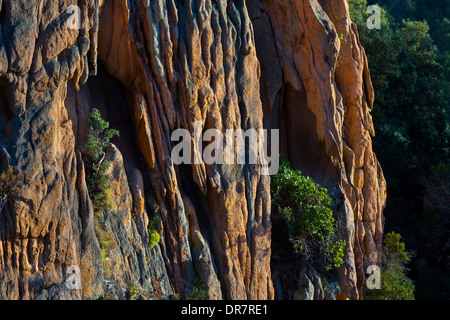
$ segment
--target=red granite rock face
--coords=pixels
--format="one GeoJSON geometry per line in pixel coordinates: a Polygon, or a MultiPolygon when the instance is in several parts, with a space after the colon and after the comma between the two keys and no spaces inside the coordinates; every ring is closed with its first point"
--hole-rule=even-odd
{"type": "MultiPolygon", "coordinates": [[[[178,1],[174,0],[134,1],[132,7],[127,0],[85,1],[79,11],[80,30],[68,28],[66,21],[74,18],[66,10],[78,1],[51,1],[4,0],[1,4],[0,37],[0,147],[2,171],[10,165],[20,171],[19,191],[9,194],[0,216],[0,299],[125,299],[129,297],[121,288],[138,290],[143,297],[169,297],[175,293],[184,299],[192,288],[196,277],[202,279],[209,299],[274,299],[271,266],[271,230],[270,177],[261,174],[261,164],[225,165],[204,163],[175,165],[170,156],[175,144],[170,137],[176,129],[185,129],[194,137],[197,122],[203,132],[209,129],[281,129],[281,151],[294,165],[331,190],[338,200],[347,245],[344,266],[339,269],[341,298],[359,299],[364,268],[378,261],[383,229],[382,212],[385,200],[385,182],[371,145],[373,130],[370,113],[374,98],[365,53],[359,42],[356,28],[349,19],[346,1],[280,1],[262,0],[234,1],[218,0],[178,1]],[[96,107],[120,134],[107,151],[113,210],[95,214],[86,184],[83,150],[86,141],[88,112],[96,107]],[[149,245],[149,219],[159,216],[161,241],[151,249],[149,245]],[[66,285],[70,266],[79,266],[82,286],[76,290],[66,285]]],[[[206,148],[192,137],[192,160],[206,148]]],[[[233,147],[225,141],[224,150],[233,147]]]]}
{"type": "Polygon", "coordinates": [[[261,95],[267,127],[277,127],[282,131],[282,152],[296,168],[313,177],[316,182],[326,186],[338,200],[344,235],[347,245],[343,267],[339,268],[341,293],[340,298],[357,299],[361,294],[364,272],[368,266],[379,262],[383,231],[383,210],[386,199],[386,185],[381,168],[372,149],[371,137],[375,134],[370,113],[374,100],[374,95],[365,53],[359,41],[356,27],[349,18],[347,1],[302,1],[298,0],[280,1],[262,0],[250,1],[249,8],[255,29],[258,57],[262,66],[261,95]]]}

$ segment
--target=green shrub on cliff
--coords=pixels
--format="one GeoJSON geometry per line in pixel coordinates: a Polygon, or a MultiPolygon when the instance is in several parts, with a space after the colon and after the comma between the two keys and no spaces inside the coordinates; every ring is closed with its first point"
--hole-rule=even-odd
{"type": "Polygon", "coordinates": [[[161,239],[159,231],[158,231],[160,223],[160,219],[158,215],[156,215],[153,219],[149,221],[148,228],[149,242],[149,246],[151,249],[155,247],[160,241],[161,239]]]}
{"type": "Polygon", "coordinates": [[[291,169],[289,164],[282,156],[280,159],[280,167],[278,173],[271,178],[271,188],[273,211],[281,215],[286,223],[289,238],[293,246],[295,251],[303,255],[306,259],[311,261],[320,257],[324,262],[324,266],[328,269],[338,267],[343,263],[344,249],[346,244],[344,240],[339,240],[336,234],[336,224],[333,215],[333,205],[326,189],[321,187],[315,183],[311,178],[303,176],[300,171],[291,169]]]}
{"type": "Polygon", "coordinates": [[[99,212],[112,209],[112,205],[109,182],[109,176],[105,173],[108,169],[110,165],[110,161],[104,161],[105,153],[106,148],[110,145],[110,140],[115,136],[119,136],[119,132],[113,129],[109,129],[109,123],[102,119],[99,110],[94,108],[89,115],[88,124],[89,126],[85,148],[86,180],[87,185],[95,210],[99,212]]]}
{"type": "Polygon", "coordinates": [[[364,287],[364,298],[368,300],[414,300],[414,293],[415,287],[412,281],[406,276],[406,265],[408,261],[408,254],[405,250],[405,244],[400,241],[401,237],[398,233],[392,232],[384,235],[383,246],[383,252],[381,264],[381,271],[380,275],[381,287],[380,289],[372,289],[370,290],[364,287]]]}
{"type": "Polygon", "coordinates": [[[208,300],[208,296],[207,292],[205,288],[205,284],[203,282],[200,278],[196,277],[194,281],[194,286],[191,292],[187,293],[187,300],[208,300]]]}

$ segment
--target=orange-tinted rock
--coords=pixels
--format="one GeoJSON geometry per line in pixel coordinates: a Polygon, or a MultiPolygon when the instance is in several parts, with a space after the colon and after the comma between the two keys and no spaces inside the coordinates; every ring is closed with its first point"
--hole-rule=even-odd
{"type": "Polygon", "coordinates": [[[258,55],[262,65],[272,63],[271,68],[263,69],[261,94],[265,113],[272,118],[264,123],[270,128],[280,128],[286,138],[282,143],[281,151],[294,166],[313,178],[317,182],[327,187],[335,199],[343,199],[337,205],[342,207],[341,214],[346,230],[342,230],[347,242],[344,265],[340,269],[341,297],[356,299],[361,297],[363,274],[366,266],[379,263],[383,230],[382,212],[386,198],[386,190],[383,175],[372,149],[371,137],[374,133],[370,111],[373,105],[374,95],[364,50],[359,42],[356,26],[350,21],[347,1],[251,0],[249,6],[256,34],[261,33],[256,44],[258,55]],[[268,29],[272,34],[266,35],[268,29]]]}
{"type": "MultiPolygon", "coordinates": [[[[220,130],[277,128],[281,129],[281,150],[294,165],[328,188],[337,200],[347,246],[344,266],[340,268],[340,298],[360,298],[364,267],[378,262],[383,230],[382,211],[386,196],[385,181],[371,145],[373,126],[370,114],[374,98],[366,57],[358,39],[356,28],[350,21],[346,1],[254,0],[243,1],[175,0],[134,1],[132,7],[127,0],[87,1],[80,4],[81,30],[71,30],[64,25],[69,17],[66,10],[74,1],[43,1],[41,8],[30,0],[13,0],[1,5],[0,70],[0,157],[3,171],[10,164],[24,174],[18,183],[21,191],[11,195],[1,212],[0,229],[0,299],[67,299],[128,298],[123,291],[131,286],[152,297],[166,298],[177,292],[182,298],[192,289],[196,276],[203,280],[209,299],[274,299],[270,262],[271,257],[270,178],[262,175],[260,165],[175,164],[170,157],[174,144],[170,138],[175,129],[184,128],[194,137],[195,123],[200,123],[202,132],[212,128],[220,130]],[[82,153],[86,142],[88,112],[96,107],[120,134],[107,153],[113,210],[95,215],[87,187],[82,153]],[[149,219],[162,217],[158,229],[162,240],[153,248],[149,248],[149,219]],[[70,266],[80,266],[82,287],[74,290],[65,286],[70,266]]],[[[192,159],[205,149],[193,138],[192,159]]]]}

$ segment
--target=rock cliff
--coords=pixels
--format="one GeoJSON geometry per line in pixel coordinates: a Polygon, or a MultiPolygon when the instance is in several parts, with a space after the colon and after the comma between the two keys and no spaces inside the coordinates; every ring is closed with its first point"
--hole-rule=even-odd
{"type": "MultiPolygon", "coordinates": [[[[386,189],[381,168],[372,149],[373,124],[370,113],[374,99],[367,60],[355,26],[350,20],[347,1],[315,0],[150,0],[59,0],[0,0],[0,136],[1,172],[12,166],[17,172],[16,191],[9,193],[0,215],[0,299],[126,299],[136,292],[143,298],[187,298],[197,279],[202,280],[209,299],[272,299],[284,296],[276,286],[278,272],[271,264],[271,222],[270,177],[261,173],[261,163],[226,165],[201,163],[175,165],[170,156],[173,149],[172,132],[182,128],[192,133],[192,159],[203,152],[204,147],[195,137],[198,123],[202,132],[213,128],[225,133],[227,129],[280,129],[281,152],[293,165],[329,189],[336,203],[342,237],[347,241],[343,267],[339,267],[337,292],[331,298],[360,299],[366,266],[378,263],[381,247],[386,189]],[[87,119],[91,108],[98,108],[114,129],[120,132],[106,152],[114,209],[96,215],[87,187],[83,153],[88,131],[87,119]],[[149,245],[149,220],[158,218],[161,241],[152,249],[149,245]],[[80,270],[81,286],[75,289],[66,282],[74,265],[80,270]]],[[[297,298],[326,298],[312,267],[299,270],[297,298]],[[300,290],[308,286],[313,295],[300,290]]],[[[233,148],[225,140],[224,149],[233,148]]]]}

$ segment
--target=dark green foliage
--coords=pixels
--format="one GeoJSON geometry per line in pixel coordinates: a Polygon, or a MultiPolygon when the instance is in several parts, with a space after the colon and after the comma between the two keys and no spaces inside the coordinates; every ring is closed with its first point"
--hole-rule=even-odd
{"type": "Polygon", "coordinates": [[[271,189],[273,210],[273,214],[279,213],[286,222],[289,237],[294,247],[295,251],[305,256],[306,260],[313,260],[321,256],[324,261],[324,266],[328,269],[340,266],[343,262],[343,258],[345,245],[345,241],[337,239],[335,219],[333,217],[333,207],[332,202],[325,189],[316,184],[311,178],[303,176],[300,171],[291,169],[288,162],[282,157],[280,159],[280,167],[278,173],[271,178],[271,189]]]}
{"type": "MultiPolygon", "coordinates": [[[[418,259],[425,257],[433,266],[437,266],[440,257],[437,232],[432,234],[431,230],[441,229],[446,224],[436,222],[436,217],[442,214],[426,205],[428,200],[433,200],[427,186],[420,181],[420,177],[433,175],[431,168],[449,157],[450,135],[449,85],[450,64],[449,37],[450,33],[449,2],[437,0],[376,0],[349,0],[351,18],[358,27],[361,42],[367,53],[375,94],[375,104],[372,112],[376,135],[374,139],[374,149],[381,164],[387,181],[388,194],[385,212],[387,230],[399,229],[407,246],[417,249],[418,259]],[[366,11],[367,5],[379,3],[386,10],[382,9],[381,29],[369,30],[366,25],[368,15],[366,11]]],[[[427,283],[415,286],[421,290],[427,287],[427,283]]],[[[416,296],[425,296],[417,291],[416,296]]]]}
{"type": "Polygon", "coordinates": [[[443,259],[435,259],[438,260],[445,260],[446,253],[439,252],[444,248],[449,246],[445,244],[450,240],[450,163],[446,162],[430,168],[430,174],[420,179],[424,187],[424,195],[423,200],[424,210],[416,216],[417,223],[421,228],[416,231],[421,234],[420,243],[426,245],[419,247],[420,253],[430,258],[444,256],[443,259]]]}
{"type": "Polygon", "coordinates": [[[448,75],[449,69],[448,56],[438,51],[429,33],[429,27],[426,21],[415,21],[403,20],[397,23],[386,11],[382,10],[381,30],[369,30],[366,25],[367,14],[365,10],[367,0],[349,0],[351,17],[357,25],[361,41],[366,51],[376,96],[375,105],[372,113],[377,134],[374,140],[374,148],[382,164],[390,186],[396,194],[407,186],[418,187],[417,178],[448,155],[450,138],[449,115],[449,86],[448,75]]]}
{"type": "Polygon", "coordinates": [[[96,211],[101,212],[105,210],[112,210],[112,205],[109,181],[109,176],[105,172],[109,169],[110,163],[109,161],[104,161],[105,151],[110,144],[110,140],[115,136],[119,136],[119,132],[113,129],[109,129],[109,123],[102,119],[99,110],[94,108],[89,115],[88,123],[89,127],[85,149],[85,154],[84,158],[86,166],[86,181],[88,189],[96,211]]]}
{"type": "Polygon", "coordinates": [[[430,26],[430,34],[433,38],[436,44],[442,52],[450,50],[450,4],[448,0],[369,0],[368,4],[375,4],[377,3],[387,9],[394,18],[398,21],[407,18],[420,21],[422,20],[426,20],[430,26]]]}
{"type": "Polygon", "coordinates": [[[437,213],[450,214],[450,163],[441,163],[430,168],[430,175],[420,179],[425,188],[424,195],[424,207],[437,213]]]}
{"type": "Polygon", "coordinates": [[[421,281],[416,284],[416,300],[448,300],[448,297],[450,297],[450,272],[447,268],[431,267],[429,266],[424,269],[421,275],[421,281]]]}
{"type": "Polygon", "coordinates": [[[448,59],[438,51],[429,33],[429,27],[427,21],[411,21],[407,20],[395,21],[386,11],[382,10],[381,30],[369,30],[366,25],[367,14],[365,10],[368,1],[362,0],[349,0],[352,19],[357,24],[361,42],[366,51],[376,96],[375,106],[372,112],[377,136],[374,140],[374,147],[389,180],[389,187],[418,186],[417,177],[448,155],[450,138],[449,115],[449,104],[448,59]]]}
{"type": "Polygon", "coordinates": [[[410,279],[408,279],[405,275],[403,267],[399,265],[391,265],[388,269],[381,271],[381,280],[382,286],[381,290],[371,290],[371,292],[375,293],[374,297],[366,297],[373,300],[414,300],[414,286],[410,279]]]}
{"type": "Polygon", "coordinates": [[[381,265],[381,289],[374,289],[370,290],[365,287],[364,295],[365,299],[372,300],[414,300],[414,284],[406,275],[406,269],[405,267],[408,261],[408,256],[405,250],[405,244],[400,241],[401,237],[399,233],[393,232],[386,234],[383,243],[383,255],[381,265]]]}

